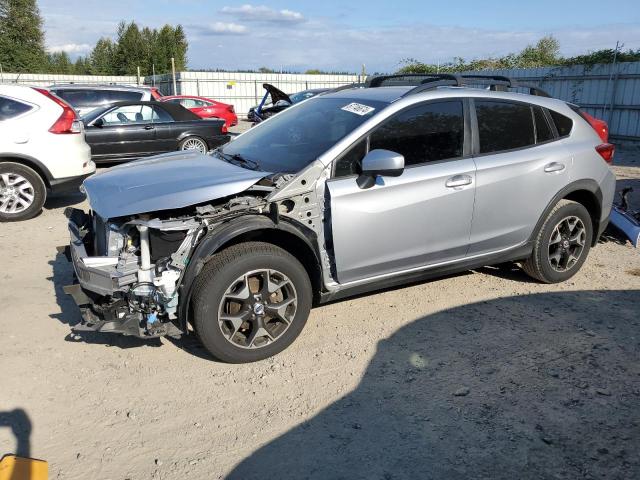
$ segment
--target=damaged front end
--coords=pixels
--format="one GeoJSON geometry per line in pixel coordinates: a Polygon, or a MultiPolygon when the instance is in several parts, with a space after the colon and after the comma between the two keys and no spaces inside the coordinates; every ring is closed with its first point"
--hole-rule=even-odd
{"type": "Polygon", "coordinates": [[[69,221],[70,245],[64,248],[64,252],[73,265],[77,282],[64,288],[65,293],[71,295],[81,311],[83,321],[72,328],[76,332],[87,331],[113,332],[145,338],[181,335],[182,331],[177,312],[180,299],[180,287],[192,254],[201,239],[220,222],[248,212],[262,213],[265,203],[264,199],[257,195],[230,199],[218,206],[207,205],[161,214],[139,214],[106,221],[95,213],[88,214],[78,209],[68,208],[65,213],[69,221]]]}

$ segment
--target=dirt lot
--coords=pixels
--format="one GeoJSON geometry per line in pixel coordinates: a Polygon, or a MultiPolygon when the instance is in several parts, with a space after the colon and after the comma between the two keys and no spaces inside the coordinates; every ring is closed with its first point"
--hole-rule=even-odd
{"type": "MultiPolygon", "coordinates": [[[[304,333],[287,351],[273,359],[249,365],[227,365],[212,361],[193,339],[144,342],[124,337],[104,335],[71,336],[69,326],[80,319],[72,301],[62,293],[62,286],[71,282],[72,268],[54,248],[68,242],[63,207],[83,203],[82,196],[51,198],[42,216],[24,223],[0,225],[2,268],[0,272],[0,454],[13,451],[49,460],[51,479],[213,479],[222,477],[275,479],[534,478],[640,478],[640,252],[611,238],[593,250],[583,270],[567,284],[546,286],[534,283],[514,267],[489,268],[335,303],[313,310],[304,333]]],[[[620,149],[617,171],[622,183],[640,185],[640,148],[620,149]]]]}

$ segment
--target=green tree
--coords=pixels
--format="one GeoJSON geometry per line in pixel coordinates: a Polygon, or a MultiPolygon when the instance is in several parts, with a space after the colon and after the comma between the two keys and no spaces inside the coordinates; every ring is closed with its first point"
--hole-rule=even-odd
{"type": "Polygon", "coordinates": [[[46,66],[46,55],[44,45],[44,35],[42,27],[42,19],[35,0],[0,0],[0,62],[4,71],[23,72],[42,72],[46,66]]]}
{"type": "Polygon", "coordinates": [[[111,39],[103,37],[99,39],[89,56],[90,66],[90,71],[92,74],[103,75],[109,75],[114,73],[115,57],[115,46],[111,39]]]}
{"type": "Polygon", "coordinates": [[[114,73],[118,75],[135,75],[137,71],[138,66],[142,67],[145,62],[145,53],[146,47],[140,30],[135,22],[127,24],[123,21],[118,25],[117,38],[114,59],[114,73]]]}
{"type": "Polygon", "coordinates": [[[47,69],[49,73],[60,74],[69,74],[73,73],[73,65],[67,53],[63,51],[59,52],[54,52],[47,55],[47,69]]]}

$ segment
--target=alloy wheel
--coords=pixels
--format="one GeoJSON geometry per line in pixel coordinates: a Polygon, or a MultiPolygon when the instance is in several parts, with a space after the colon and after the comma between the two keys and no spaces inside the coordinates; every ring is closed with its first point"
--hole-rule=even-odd
{"type": "Polygon", "coordinates": [[[586,239],[586,229],[582,221],[577,216],[569,216],[564,218],[556,225],[552,231],[549,243],[549,261],[552,268],[558,272],[564,272],[571,269],[578,261],[584,250],[586,239]]]}
{"type": "Polygon", "coordinates": [[[269,269],[261,269],[249,272],[236,279],[227,289],[221,300],[218,315],[218,325],[225,339],[236,347],[251,349],[261,348],[274,343],[287,331],[295,317],[297,309],[297,293],[292,281],[285,275],[277,270],[269,269]]]}
{"type": "Polygon", "coordinates": [[[35,190],[32,184],[24,177],[18,174],[8,172],[0,174],[0,213],[16,214],[27,210],[33,204],[35,197],[35,190]]]}
{"type": "Polygon", "coordinates": [[[190,138],[185,141],[182,146],[182,150],[196,150],[203,154],[207,152],[207,148],[205,143],[201,140],[196,138],[190,138]]]}

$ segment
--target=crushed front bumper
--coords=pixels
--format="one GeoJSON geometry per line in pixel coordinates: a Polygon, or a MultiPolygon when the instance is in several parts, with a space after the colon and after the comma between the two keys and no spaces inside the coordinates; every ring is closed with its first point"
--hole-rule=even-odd
{"type": "Polygon", "coordinates": [[[92,238],[90,217],[84,212],[77,209],[67,209],[65,213],[69,220],[70,245],[57,248],[72,263],[74,271],[74,283],[63,288],[64,292],[71,296],[80,310],[82,318],[80,323],[72,326],[73,332],[84,332],[89,331],[119,333],[144,338],[152,338],[167,335],[178,335],[182,332],[171,322],[159,324],[152,328],[147,327],[146,316],[141,312],[132,310],[127,299],[126,288],[137,280],[137,262],[122,263],[118,257],[90,256],[87,251],[86,239],[92,238]]]}

